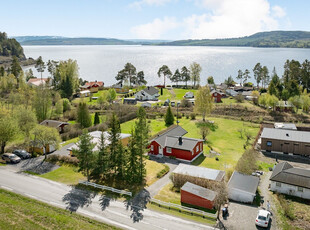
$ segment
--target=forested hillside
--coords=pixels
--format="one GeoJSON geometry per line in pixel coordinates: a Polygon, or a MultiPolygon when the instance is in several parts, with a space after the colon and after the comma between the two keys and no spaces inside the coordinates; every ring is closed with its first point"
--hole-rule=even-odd
{"type": "Polygon", "coordinates": [[[272,31],[270,32],[262,32],[254,34],[253,35],[239,38],[219,39],[212,39],[190,40],[183,40],[161,43],[157,45],[182,46],[234,46],[257,47],[275,47],[298,48],[310,48],[310,32],[302,31],[272,31]]]}
{"type": "Polygon", "coordinates": [[[24,54],[23,49],[19,43],[13,38],[8,38],[6,33],[4,32],[0,32],[0,56],[7,56],[5,57],[15,56],[19,58],[20,59],[25,59],[25,55],[24,54]]]}

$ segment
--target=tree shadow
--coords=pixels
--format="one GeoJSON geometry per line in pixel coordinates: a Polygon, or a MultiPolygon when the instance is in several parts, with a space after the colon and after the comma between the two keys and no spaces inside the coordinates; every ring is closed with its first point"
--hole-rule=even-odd
{"type": "Polygon", "coordinates": [[[61,200],[68,206],[65,208],[71,212],[75,212],[77,211],[79,207],[89,206],[92,202],[92,200],[97,194],[97,192],[89,190],[83,188],[83,186],[75,185],[77,186],[72,186],[72,188],[70,192],[64,195],[63,199],[61,200]]]}
{"type": "Polygon", "coordinates": [[[142,221],[143,217],[143,216],[142,212],[147,208],[146,206],[150,201],[151,197],[149,192],[145,189],[143,189],[132,198],[125,200],[124,203],[126,207],[126,209],[132,211],[132,213],[130,217],[132,218],[134,223],[137,222],[142,221]]]}
{"type": "Polygon", "coordinates": [[[114,201],[121,197],[121,195],[119,194],[108,191],[104,191],[104,195],[103,193],[99,199],[101,210],[103,211],[108,207],[110,206],[110,202],[113,201],[114,201]]]}

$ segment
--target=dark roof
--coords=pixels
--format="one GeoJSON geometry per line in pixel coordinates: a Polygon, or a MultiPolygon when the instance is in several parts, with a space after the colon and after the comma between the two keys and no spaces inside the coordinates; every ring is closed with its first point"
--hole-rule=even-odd
{"type": "Polygon", "coordinates": [[[69,125],[69,123],[65,122],[58,121],[54,120],[45,120],[41,122],[40,125],[45,125],[45,126],[57,128],[61,126],[62,125],[69,125]]]}
{"type": "Polygon", "coordinates": [[[234,171],[228,183],[228,187],[229,189],[231,188],[236,189],[250,193],[255,195],[259,182],[259,178],[255,176],[247,175],[234,171]]]}
{"type": "Polygon", "coordinates": [[[238,94],[238,93],[232,89],[226,89],[226,94],[233,96],[239,95],[238,94]]]}
{"type": "Polygon", "coordinates": [[[159,92],[158,89],[154,88],[156,87],[150,86],[148,86],[142,90],[150,95],[153,95],[158,93],[159,92]]]}
{"type": "Polygon", "coordinates": [[[270,178],[271,181],[279,182],[287,184],[293,185],[310,189],[310,170],[299,168],[295,168],[287,162],[283,162],[276,165],[270,178]]]}
{"type": "Polygon", "coordinates": [[[166,136],[166,140],[165,145],[166,147],[170,147],[172,148],[185,150],[192,151],[198,142],[203,141],[203,140],[191,138],[187,138],[178,136],[166,136]],[[183,139],[182,140],[180,143],[179,138],[183,139]]]}
{"type": "Polygon", "coordinates": [[[213,201],[215,198],[217,194],[217,193],[213,191],[208,189],[189,182],[187,182],[182,186],[181,191],[185,191],[190,193],[208,200],[213,201]]]}
{"type": "Polygon", "coordinates": [[[286,141],[301,142],[310,143],[310,132],[305,131],[289,130],[282,129],[268,128],[264,128],[262,134],[261,133],[261,138],[269,139],[273,139],[286,141]]]}
{"type": "Polygon", "coordinates": [[[185,164],[181,163],[174,169],[173,173],[181,174],[184,175],[188,175],[194,177],[206,179],[208,180],[221,181],[223,180],[225,173],[225,171],[224,171],[213,169],[185,164]]]}
{"type": "Polygon", "coordinates": [[[225,95],[225,93],[223,93],[217,90],[212,90],[210,93],[210,94],[217,93],[221,95],[225,95]]]}
{"type": "Polygon", "coordinates": [[[243,96],[251,96],[252,95],[252,91],[244,91],[240,94],[243,96]]]}
{"type": "Polygon", "coordinates": [[[168,136],[182,136],[188,133],[187,131],[180,126],[177,126],[173,127],[174,128],[168,130],[160,135],[154,139],[152,140],[155,141],[162,146],[165,146],[166,138],[168,136]]]}

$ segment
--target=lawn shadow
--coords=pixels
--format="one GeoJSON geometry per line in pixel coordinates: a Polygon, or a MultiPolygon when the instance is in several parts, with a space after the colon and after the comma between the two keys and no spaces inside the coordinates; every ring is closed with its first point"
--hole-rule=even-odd
{"type": "Polygon", "coordinates": [[[124,201],[127,211],[128,210],[130,209],[132,212],[131,216],[130,216],[133,220],[134,223],[137,222],[141,221],[143,219],[143,215],[142,212],[147,208],[147,204],[149,203],[151,198],[150,194],[146,189],[142,189],[141,191],[132,198],[130,198],[124,201]]]}
{"type": "Polygon", "coordinates": [[[85,187],[77,185],[73,186],[69,193],[65,194],[63,197],[62,201],[67,205],[66,208],[68,210],[71,212],[76,212],[80,206],[81,207],[82,207],[90,205],[92,203],[92,199],[97,195],[97,192],[85,189],[85,187]]]}
{"type": "Polygon", "coordinates": [[[205,160],[206,156],[203,154],[202,153],[199,157],[192,162],[192,165],[196,165],[195,166],[199,165],[205,160]]]}

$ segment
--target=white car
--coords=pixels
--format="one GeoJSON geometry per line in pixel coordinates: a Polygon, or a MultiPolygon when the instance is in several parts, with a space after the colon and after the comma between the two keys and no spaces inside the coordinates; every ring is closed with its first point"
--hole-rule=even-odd
{"type": "Polygon", "coordinates": [[[268,227],[270,220],[270,215],[272,214],[268,211],[264,210],[259,210],[258,213],[256,220],[256,222],[255,222],[257,226],[264,227],[268,227]]]}

